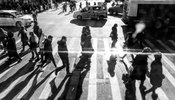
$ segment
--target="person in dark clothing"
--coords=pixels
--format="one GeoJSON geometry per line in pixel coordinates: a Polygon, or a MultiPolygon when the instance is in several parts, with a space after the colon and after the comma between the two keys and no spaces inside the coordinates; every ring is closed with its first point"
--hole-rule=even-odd
{"type": "Polygon", "coordinates": [[[30,48],[32,55],[31,59],[34,59],[35,58],[34,55],[35,54],[38,60],[39,58],[39,56],[37,50],[38,45],[37,42],[38,44],[38,39],[36,35],[32,32],[30,32],[30,39],[29,40],[30,44],[30,48]]]}
{"type": "Polygon", "coordinates": [[[21,35],[21,39],[22,45],[23,48],[21,52],[23,52],[25,50],[25,46],[28,45],[29,45],[28,40],[27,33],[24,27],[21,27],[20,32],[19,30],[18,36],[21,35]]]}
{"type": "Polygon", "coordinates": [[[3,47],[2,47],[4,50],[3,54],[4,53],[6,53],[7,46],[6,45],[7,33],[4,29],[0,28],[0,45],[2,42],[3,47]]]}
{"type": "Polygon", "coordinates": [[[68,76],[70,73],[69,68],[69,64],[68,51],[66,43],[67,39],[65,36],[63,36],[60,41],[57,42],[58,46],[58,53],[62,61],[63,65],[63,67],[66,67],[66,70],[68,76]]]}
{"type": "Polygon", "coordinates": [[[8,33],[7,44],[7,50],[9,58],[10,61],[13,57],[18,59],[18,63],[19,62],[22,60],[18,53],[17,52],[16,43],[15,38],[12,37],[14,36],[12,32],[10,32],[8,33]]]}
{"type": "Polygon", "coordinates": [[[38,25],[38,22],[34,21],[33,31],[39,39],[40,37],[39,29],[40,29],[38,25]]]}
{"type": "Polygon", "coordinates": [[[43,69],[41,69],[41,67],[49,60],[51,60],[53,63],[56,69],[57,67],[57,66],[52,53],[53,49],[52,48],[52,38],[53,38],[50,34],[46,40],[45,39],[44,46],[44,51],[43,49],[44,53],[44,58],[45,56],[44,60],[40,66],[42,66],[40,67],[40,71],[43,71],[43,69]]]}
{"type": "Polygon", "coordinates": [[[37,10],[34,10],[32,13],[33,20],[37,22],[37,10]]]}
{"type": "Polygon", "coordinates": [[[111,39],[112,39],[112,43],[111,48],[115,47],[115,45],[118,39],[117,29],[118,25],[116,24],[114,24],[113,28],[112,26],[112,31],[110,35],[111,39]]]}
{"type": "MultiPolygon", "coordinates": [[[[146,75],[148,71],[148,64],[147,60],[148,56],[147,54],[139,54],[138,56],[137,54],[133,61],[132,66],[133,66],[133,70],[130,75],[130,80],[128,81],[132,81],[139,80],[141,81],[140,86],[140,90],[142,91],[146,89],[145,85],[144,87],[144,82],[146,78],[146,75]]],[[[149,52],[150,50],[151,52],[151,49],[147,47],[145,48],[144,48],[142,52],[145,53],[149,52]]]]}
{"type": "Polygon", "coordinates": [[[82,2],[80,2],[79,9],[80,11],[82,8],[82,2]]]}
{"type": "Polygon", "coordinates": [[[155,91],[156,91],[157,88],[162,86],[162,82],[165,77],[163,74],[162,64],[161,59],[162,57],[160,53],[159,53],[155,55],[154,54],[155,59],[151,64],[151,68],[149,78],[150,76],[150,83],[152,84],[152,88],[146,91],[146,93],[148,93],[152,91],[152,97],[155,98],[153,97],[157,98],[158,96],[155,91]]]}

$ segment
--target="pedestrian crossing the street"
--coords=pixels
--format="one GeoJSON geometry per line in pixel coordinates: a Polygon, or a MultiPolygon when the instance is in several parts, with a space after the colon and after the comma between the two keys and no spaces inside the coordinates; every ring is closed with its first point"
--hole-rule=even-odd
{"type": "MultiPolygon", "coordinates": [[[[0,70],[0,84],[2,88],[0,91],[0,100],[51,100],[48,98],[55,97],[54,100],[56,100],[65,96],[65,90],[69,81],[70,76],[65,80],[66,72],[65,68],[61,70],[55,76],[55,68],[51,62],[43,68],[44,72],[37,71],[37,66],[41,63],[33,61],[29,61],[32,54],[28,53],[23,58],[24,64],[18,63],[14,64],[10,64],[5,70],[0,70]],[[57,91],[55,95],[53,91],[57,91]]],[[[125,85],[122,79],[122,74],[127,73],[125,66],[120,60],[120,57],[124,55],[122,44],[123,42],[123,38],[119,40],[116,45],[116,49],[112,50],[111,47],[111,40],[108,38],[92,38],[92,45],[94,50],[93,54],[91,58],[90,69],[85,76],[81,86],[81,94],[79,100],[126,100],[127,90],[125,85]],[[111,76],[109,68],[111,54],[116,57],[116,64],[114,64],[114,76],[111,76]]],[[[169,40],[166,42],[161,41],[163,40],[158,40],[154,41],[150,40],[146,40],[144,45],[149,47],[153,49],[157,52],[162,52],[163,73],[165,77],[163,81],[162,86],[155,91],[158,95],[158,100],[173,100],[175,97],[173,93],[175,92],[175,66],[173,58],[174,52],[175,43],[173,40],[169,40]]],[[[81,56],[80,38],[76,37],[72,38],[68,37],[67,42],[68,50],[69,54],[70,68],[71,73],[74,69],[74,64],[77,63],[77,59],[81,56]]],[[[52,42],[53,52],[54,57],[58,67],[62,66],[62,62],[59,57],[58,52],[57,41],[61,39],[60,37],[54,37],[52,42]]],[[[152,100],[152,93],[148,93],[144,96],[139,89],[140,81],[136,81],[135,88],[136,86],[136,100],[152,100]]],[[[128,68],[131,66],[131,58],[128,54],[124,60],[123,60],[128,68]]],[[[150,78],[146,76],[145,84],[146,90],[149,90],[152,86],[150,83],[150,78]]],[[[148,67],[150,70],[150,64],[154,61],[154,57],[150,52],[148,59],[148,67]]],[[[1,67],[8,58],[8,56],[0,60],[0,65],[1,67]]],[[[16,41],[18,48],[20,43],[20,39],[16,41]]],[[[137,53],[136,51],[132,53],[137,53]]]]}

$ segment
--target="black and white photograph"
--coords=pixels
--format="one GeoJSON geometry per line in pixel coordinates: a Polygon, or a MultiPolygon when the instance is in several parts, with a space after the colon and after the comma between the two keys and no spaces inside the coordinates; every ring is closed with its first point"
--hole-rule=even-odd
{"type": "Polygon", "coordinates": [[[0,0],[0,100],[175,100],[175,0],[0,0]]]}

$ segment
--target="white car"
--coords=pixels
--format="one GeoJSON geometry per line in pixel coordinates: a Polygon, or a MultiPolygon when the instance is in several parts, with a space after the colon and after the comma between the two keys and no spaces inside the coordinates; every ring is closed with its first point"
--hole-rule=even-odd
{"type": "Polygon", "coordinates": [[[19,11],[13,10],[0,10],[0,26],[17,26],[18,27],[22,25],[25,26],[30,26],[33,21],[33,19],[31,15],[23,15],[18,12],[19,11]]]}

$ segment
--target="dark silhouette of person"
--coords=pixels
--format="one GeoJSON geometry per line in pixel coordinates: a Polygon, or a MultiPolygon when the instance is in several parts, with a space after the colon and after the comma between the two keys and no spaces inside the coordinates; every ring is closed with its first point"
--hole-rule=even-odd
{"type": "Polygon", "coordinates": [[[63,36],[60,41],[57,42],[58,46],[58,53],[62,61],[63,65],[62,67],[66,67],[67,76],[68,75],[70,75],[69,66],[69,59],[68,54],[67,43],[66,45],[67,38],[64,36],[63,36]]]}
{"type": "Polygon", "coordinates": [[[18,36],[21,35],[22,49],[21,53],[22,52],[25,50],[25,46],[28,45],[29,46],[27,33],[25,29],[25,27],[21,27],[20,32],[19,30],[18,36]]]}
{"type": "MultiPolygon", "coordinates": [[[[132,65],[133,67],[133,71],[131,73],[130,77],[130,81],[136,80],[140,80],[141,81],[140,85],[139,89],[140,87],[141,92],[142,92],[147,88],[144,86],[144,82],[146,78],[146,75],[148,71],[148,65],[147,67],[148,63],[147,61],[148,55],[146,54],[139,54],[138,56],[137,54],[133,61],[132,65]]],[[[144,48],[142,52],[145,53],[149,52],[150,50],[151,52],[150,48],[146,47],[147,48],[144,48]]]]}
{"type": "Polygon", "coordinates": [[[157,88],[162,86],[162,82],[165,77],[163,74],[162,64],[161,59],[162,57],[160,53],[155,55],[154,54],[155,59],[151,64],[150,76],[149,74],[150,78],[150,83],[152,84],[152,88],[146,91],[146,93],[153,91],[152,92],[152,96],[153,100],[157,100],[158,96],[155,91],[156,91],[157,88]]]}
{"type": "Polygon", "coordinates": [[[114,24],[112,28],[112,32],[111,32],[110,36],[112,40],[111,48],[115,47],[115,45],[118,39],[117,29],[118,25],[116,24],[114,24]]]}
{"type": "MultiPolygon", "coordinates": [[[[40,68],[40,71],[45,71],[41,68],[42,67],[43,67],[44,64],[49,60],[51,60],[53,63],[56,69],[57,67],[57,66],[54,58],[52,52],[53,52],[52,45],[52,40],[53,38],[50,34],[46,40],[45,39],[44,48],[44,58],[45,56],[44,60],[40,66],[41,66],[40,68]]],[[[56,72],[55,70],[55,74],[58,74],[56,72]]]]}
{"type": "Polygon", "coordinates": [[[108,65],[108,71],[112,78],[115,74],[115,72],[114,72],[116,64],[117,58],[116,60],[116,55],[111,55],[109,61],[107,61],[108,65]]]}
{"type": "Polygon", "coordinates": [[[37,51],[38,43],[38,37],[32,32],[29,33],[30,37],[29,39],[30,47],[30,48],[32,55],[31,59],[32,59],[36,58],[34,56],[35,54],[37,58],[39,61],[39,56],[37,51]]]}
{"type": "Polygon", "coordinates": [[[6,47],[7,32],[2,28],[0,28],[0,45],[2,42],[3,47],[2,47],[4,50],[3,54],[4,53],[5,53],[7,48],[6,47]]]}
{"type": "Polygon", "coordinates": [[[40,29],[37,21],[34,21],[33,31],[35,35],[36,33],[36,35],[39,39],[40,37],[39,29],[40,29]]]}
{"type": "Polygon", "coordinates": [[[14,34],[12,32],[8,32],[7,45],[7,50],[9,58],[9,61],[12,60],[13,57],[18,59],[18,63],[19,62],[22,60],[18,53],[17,54],[16,42],[14,36],[13,38],[14,34]]]}

